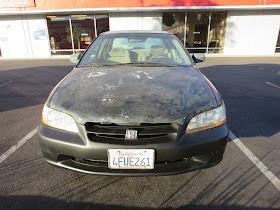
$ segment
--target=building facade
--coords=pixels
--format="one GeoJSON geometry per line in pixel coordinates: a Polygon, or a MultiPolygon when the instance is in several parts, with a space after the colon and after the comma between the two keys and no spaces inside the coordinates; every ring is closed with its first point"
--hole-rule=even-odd
{"type": "Polygon", "coordinates": [[[0,0],[0,58],[43,58],[68,56],[73,53],[82,53],[97,35],[105,31],[128,30],[164,30],[175,34],[191,54],[196,52],[209,54],[226,55],[272,55],[280,53],[280,0],[207,0],[203,1],[191,0],[107,0],[100,1],[84,0],[79,1],[71,0],[0,0]]]}

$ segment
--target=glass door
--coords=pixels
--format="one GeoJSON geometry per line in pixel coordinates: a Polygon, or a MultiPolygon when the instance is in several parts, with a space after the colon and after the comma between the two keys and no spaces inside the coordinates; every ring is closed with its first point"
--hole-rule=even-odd
{"type": "Polygon", "coordinates": [[[78,54],[82,54],[85,49],[89,46],[96,36],[95,27],[94,15],[71,15],[71,22],[73,38],[75,53],[78,54]]]}
{"type": "Polygon", "coordinates": [[[207,48],[208,34],[209,20],[210,12],[188,12],[187,14],[186,35],[186,43],[185,45],[189,52],[192,53],[205,53],[207,48]]]}
{"type": "Polygon", "coordinates": [[[71,35],[70,30],[69,16],[47,16],[47,20],[49,36],[51,52],[52,55],[70,55],[73,53],[72,46],[72,39],[71,35]]]}

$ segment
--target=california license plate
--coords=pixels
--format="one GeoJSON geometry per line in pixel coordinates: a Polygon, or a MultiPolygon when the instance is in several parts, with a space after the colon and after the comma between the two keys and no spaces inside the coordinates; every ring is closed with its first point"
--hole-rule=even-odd
{"type": "Polygon", "coordinates": [[[154,167],[154,162],[155,150],[153,149],[109,149],[108,152],[108,165],[110,169],[153,169],[154,167]]]}

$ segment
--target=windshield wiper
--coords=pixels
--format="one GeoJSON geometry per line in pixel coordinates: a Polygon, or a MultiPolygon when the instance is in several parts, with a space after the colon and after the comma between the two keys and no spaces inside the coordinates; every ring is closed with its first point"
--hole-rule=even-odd
{"type": "Polygon", "coordinates": [[[143,62],[139,63],[119,63],[108,65],[109,66],[113,66],[128,65],[137,66],[141,66],[146,67],[144,66],[151,67],[184,67],[181,65],[175,65],[177,64],[173,65],[162,64],[156,63],[143,62]]]}
{"type": "MultiPolygon", "coordinates": [[[[97,64],[94,63],[90,64],[86,64],[77,66],[78,68],[89,67],[98,67],[105,66],[105,65],[101,64],[97,64]]],[[[106,67],[107,66],[109,65],[106,65],[106,67]]]]}
{"type": "Polygon", "coordinates": [[[175,65],[169,64],[152,63],[146,62],[141,62],[137,63],[122,63],[106,64],[98,64],[94,63],[90,64],[86,64],[77,66],[78,68],[91,67],[97,67],[108,66],[106,67],[113,66],[123,66],[127,65],[132,66],[149,67],[186,67],[186,65],[182,65],[174,64],[175,65]]]}

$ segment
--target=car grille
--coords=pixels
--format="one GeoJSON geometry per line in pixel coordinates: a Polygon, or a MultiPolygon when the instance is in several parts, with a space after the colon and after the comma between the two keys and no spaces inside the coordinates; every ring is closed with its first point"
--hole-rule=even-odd
{"type": "Polygon", "coordinates": [[[87,132],[89,140],[93,140],[93,141],[102,139],[113,140],[125,140],[126,129],[127,130],[137,130],[138,136],[138,140],[148,140],[155,139],[153,140],[160,139],[164,139],[168,137],[169,141],[171,136],[176,137],[179,127],[179,125],[175,123],[142,123],[138,125],[124,125],[112,124],[90,123],[86,123],[85,125],[87,132]]]}

